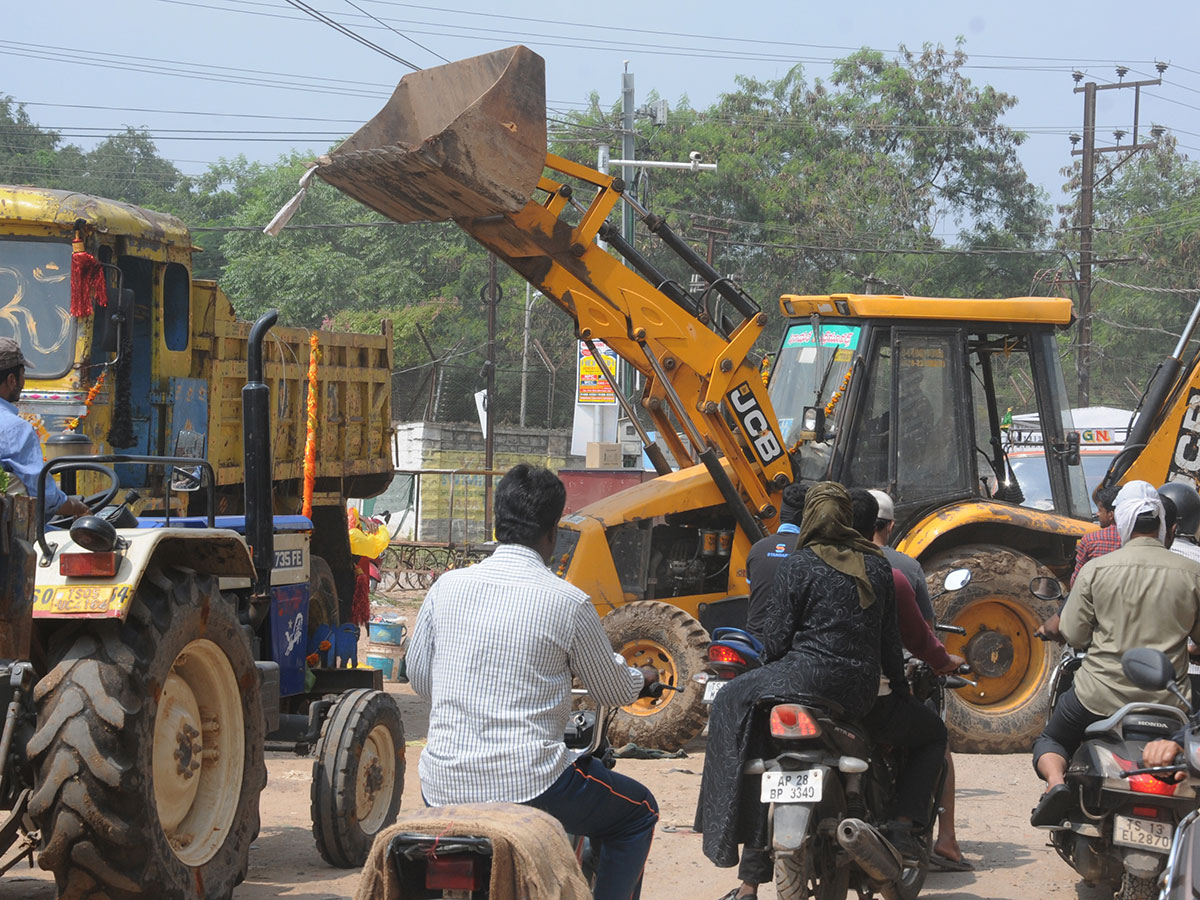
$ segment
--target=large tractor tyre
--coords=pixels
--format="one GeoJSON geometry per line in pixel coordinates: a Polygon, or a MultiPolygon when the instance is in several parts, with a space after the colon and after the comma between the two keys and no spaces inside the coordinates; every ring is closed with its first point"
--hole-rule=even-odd
{"type": "Polygon", "coordinates": [[[936,621],[966,628],[966,635],[940,634],[950,652],[965,657],[975,674],[966,676],[979,684],[947,692],[945,718],[953,751],[985,753],[1026,752],[1044,727],[1049,699],[1049,685],[1058,653],[1056,644],[1039,641],[1034,634],[1041,622],[1058,611],[1056,603],[1039,600],[1029,592],[1029,582],[1036,576],[1054,576],[1051,571],[1020,551],[992,545],[966,545],[934,558],[925,566],[932,595],[941,590],[946,572],[956,568],[969,568],[973,577],[966,587],[935,599],[936,621]]]}
{"type": "Polygon", "coordinates": [[[705,670],[709,635],[698,621],[679,608],[657,601],[638,601],[621,606],[604,616],[602,623],[615,651],[623,656],[630,666],[653,666],[664,683],[684,688],[683,692],[666,691],[658,698],[641,698],[619,710],[609,728],[608,738],[613,747],[632,742],[646,748],[675,751],[700,733],[706,720],[702,687],[693,680],[694,675],[705,670]]]}
{"type": "Polygon", "coordinates": [[[40,866],[55,873],[60,898],[108,900],[207,900],[230,897],[247,872],[249,847],[259,832],[259,800],[266,782],[263,711],[252,651],[233,604],[219,593],[216,578],[181,569],[152,570],[143,577],[125,622],[105,620],[68,625],[50,640],[50,672],[36,685],[37,726],[27,749],[38,770],[30,812],[41,831],[40,866]]]}
{"type": "Polygon", "coordinates": [[[310,557],[308,634],[311,636],[320,625],[328,625],[336,631],[340,623],[339,606],[336,584],[331,567],[324,558],[314,555],[310,557]]]}
{"type": "Polygon", "coordinates": [[[341,868],[355,868],[363,865],[377,833],[396,821],[401,806],[405,769],[405,740],[399,707],[390,695],[370,689],[355,689],[341,695],[330,711],[315,749],[311,795],[313,831],[319,853],[330,865],[341,868]]]}

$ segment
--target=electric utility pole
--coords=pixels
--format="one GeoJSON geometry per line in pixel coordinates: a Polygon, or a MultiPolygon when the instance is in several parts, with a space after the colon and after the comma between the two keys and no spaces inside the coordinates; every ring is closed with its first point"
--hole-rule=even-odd
{"type": "MultiPolygon", "coordinates": [[[[1092,361],[1092,266],[1100,261],[1093,259],[1095,164],[1097,154],[1122,152],[1128,154],[1116,164],[1109,174],[1139,151],[1154,147],[1154,142],[1138,143],[1140,87],[1160,85],[1168,64],[1160,62],[1155,64],[1160,78],[1126,83],[1120,80],[1116,83],[1102,84],[1091,81],[1081,85],[1084,73],[1077,71],[1072,76],[1076,84],[1074,93],[1084,93],[1083,148],[1075,149],[1081,136],[1071,134],[1072,156],[1082,156],[1080,207],[1080,250],[1078,288],[1079,302],[1079,352],[1077,357],[1078,405],[1084,407],[1090,405],[1090,380],[1092,361]],[[1123,146],[1119,143],[1126,133],[1119,129],[1113,131],[1117,143],[1113,146],[1095,147],[1096,116],[1096,95],[1097,91],[1130,88],[1135,89],[1132,137],[1132,145],[1123,146]]],[[[1119,79],[1123,78],[1129,69],[1119,65],[1116,70],[1119,79]]],[[[1157,127],[1150,130],[1156,139],[1162,132],[1157,127]]]]}

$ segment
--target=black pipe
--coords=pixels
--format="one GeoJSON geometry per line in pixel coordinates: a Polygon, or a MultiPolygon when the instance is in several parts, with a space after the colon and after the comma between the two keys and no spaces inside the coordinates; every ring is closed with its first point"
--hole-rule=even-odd
{"type": "Polygon", "coordinates": [[[1129,432],[1126,444],[1147,444],[1168,398],[1177,381],[1182,365],[1180,358],[1168,357],[1157,368],[1148,387],[1137,418],[1129,432]]]}
{"type": "Polygon", "coordinates": [[[609,244],[620,255],[625,259],[644,277],[676,304],[693,316],[699,317],[702,311],[699,302],[675,281],[671,279],[623,237],[619,229],[610,223],[605,222],[598,231],[598,236],[609,244]]]}
{"type": "Polygon", "coordinates": [[[710,283],[746,320],[758,314],[761,310],[758,304],[736,284],[721,275],[699,254],[672,230],[664,218],[649,213],[641,218],[647,228],[658,237],[706,281],[710,283]]]}
{"type": "Polygon", "coordinates": [[[250,545],[256,575],[254,593],[261,596],[269,591],[274,554],[273,539],[273,475],[270,436],[270,387],[263,382],[263,340],[278,318],[277,310],[268,310],[253,324],[248,340],[247,381],[242,390],[243,422],[245,523],[246,538],[250,545]]]}

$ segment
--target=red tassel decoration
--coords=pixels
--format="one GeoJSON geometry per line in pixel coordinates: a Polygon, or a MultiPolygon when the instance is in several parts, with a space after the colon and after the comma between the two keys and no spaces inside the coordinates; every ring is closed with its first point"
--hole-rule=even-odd
{"type": "Polygon", "coordinates": [[[106,283],[102,267],[93,255],[85,251],[81,233],[76,232],[73,242],[73,250],[71,268],[71,315],[76,318],[93,315],[93,302],[102,307],[107,306],[107,296],[106,283]]]}
{"type": "Polygon", "coordinates": [[[370,579],[368,575],[360,570],[357,574],[356,578],[351,611],[351,623],[358,625],[366,625],[371,617],[370,600],[370,579]]]}

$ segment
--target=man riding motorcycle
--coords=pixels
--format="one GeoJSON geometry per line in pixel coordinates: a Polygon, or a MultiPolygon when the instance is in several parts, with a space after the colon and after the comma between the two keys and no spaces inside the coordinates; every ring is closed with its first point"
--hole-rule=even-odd
{"type": "Polygon", "coordinates": [[[564,484],[547,469],[520,463],[499,481],[494,503],[498,547],[489,558],[469,568],[446,572],[432,587],[421,606],[407,655],[407,671],[415,692],[430,702],[428,740],[419,764],[423,797],[431,806],[502,801],[526,804],[555,816],[569,833],[587,836],[599,845],[594,896],[600,900],[637,900],[658,813],[656,800],[642,784],[604,767],[599,759],[575,760],[562,740],[571,708],[571,676],[578,676],[599,705],[620,706],[630,703],[658,678],[653,667],[631,668],[612,649],[589,597],[547,569],[565,501],[564,484]]]}
{"type": "MultiPolygon", "coordinates": [[[[1123,487],[1116,501],[1116,523],[1123,547],[1084,564],[1061,615],[1060,630],[1070,646],[1088,651],[1087,658],[1076,674],[1073,686],[1062,695],[1048,724],[1034,744],[1034,766],[1048,787],[1032,816],[1033,825],[1057,824],[1075,801],[1063,778],[1069,761],[1081,742],[1085,729],[1131,702],[1165,702],[1161,692],[1149,692],[1130,683],[1122,672],[1120,658],[1126,648],[1150,647],[1164,651],[1180,673],[1187,670],[1186,637],[1200,638],[1200,565],[1166,549],[1170,541],[1163,504],[1152,486],[1144,482],[1131,482],[1123,487]]],[[[1179,687],[1187,697],[1191,689],[1184,677],[1179,687]]]]}

